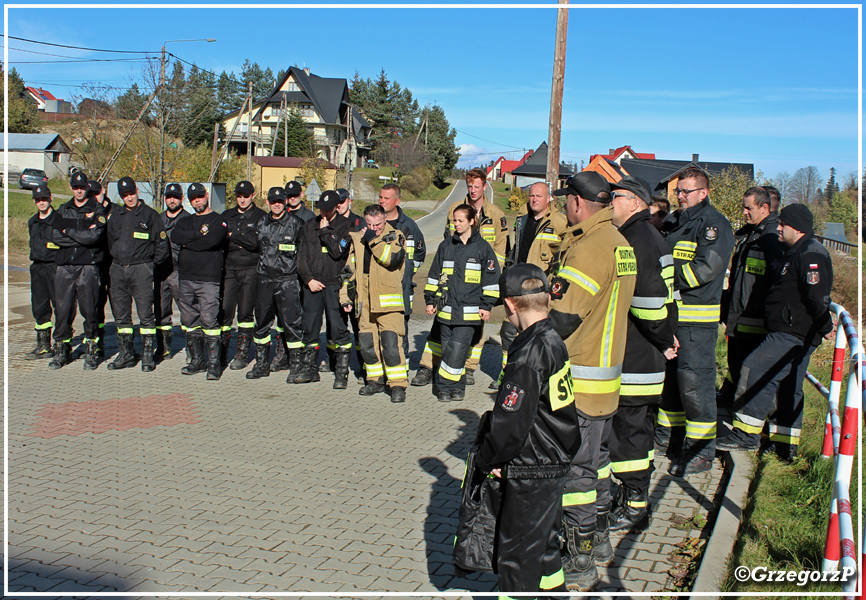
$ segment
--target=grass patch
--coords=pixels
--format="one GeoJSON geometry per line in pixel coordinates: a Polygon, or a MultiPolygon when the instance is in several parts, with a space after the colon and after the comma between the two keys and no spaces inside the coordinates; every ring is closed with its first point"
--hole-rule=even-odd
{"type": "Polygon", "coordinates": [[[517,213],[511,210],[508,200],[511,194],[512,186],[503,182],[496,181],[488,182],[492,186],[493,194],[493,203],[507,215],[512,217],[516,215],[517,213]]]}
{"type": "MultiPolygon", "coordinates": [[[[841,592],[841,584],[829,582],[812,582],[800,587],[795,582],[737,582],[733,575],[733,569],[741,565],[749,567],[763,566],[770,570],[821,570],[834,474],[834,463],[820,458],[827,402],[806,382],[803,427],[798,459],[788,465],[769,453],[754,459],[754,472],[736,544],[728,564],[728,575],[722,587],[723,591],[742,592],[841,592]]],[[[813,356],[809,371],[827,385],[830,379],[833,345],[826,341],[813,356]]],[[[855,516],[854,523],[855,541],[859,536],[862,524],[856,512],[859,500],[860,486],[855,468],[852,474],[850,494],[855,516]]],[[[844,403],[845,391],[843,387],[842,398],[844,403]]],[[[751,598],[745,593],[741,598],[751,598]]]]}

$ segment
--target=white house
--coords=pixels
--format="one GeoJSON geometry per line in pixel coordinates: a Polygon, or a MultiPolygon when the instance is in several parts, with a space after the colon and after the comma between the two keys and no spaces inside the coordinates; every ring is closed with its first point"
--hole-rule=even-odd
{"type": "MultiPolygon", "coordinates": [[[[8,173],[20,173],[26,168],[30,168],[43,170],[49,178],[60,177],[65,179],[69,174],[71,149],[58,134],[33,134],[12,133],[8,135],[8,173]]],[[[5,149],[2,136],[0,136],[0,152],[5,149]]]]}

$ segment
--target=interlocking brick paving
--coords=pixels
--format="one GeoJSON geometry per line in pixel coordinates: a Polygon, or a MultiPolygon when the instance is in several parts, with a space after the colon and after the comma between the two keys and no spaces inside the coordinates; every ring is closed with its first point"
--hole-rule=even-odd
{"type": "Polygon", "coordinates": [[[80,401],[72,401],[59,404],[44,404],[39,410],[30,436],[49,438],[61,435],[77,436],[86,433],[103,433],[114,430],[123,431],[135,428],[146,429],[159,426],[169,427],[180,424],[198,424],[200,420],[192,396],[180,394],[160,395],[119,399],[80,401]]]}

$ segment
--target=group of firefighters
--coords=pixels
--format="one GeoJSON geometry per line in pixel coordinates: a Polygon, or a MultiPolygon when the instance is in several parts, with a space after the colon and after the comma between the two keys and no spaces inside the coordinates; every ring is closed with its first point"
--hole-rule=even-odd
{"type": "MultiPolygon", "coordinates": [[[[510,229],[505,214],[485,198],[486,172],[474,168],[466,174],[467,196],[452,205],[424,287],[425,312],[434,318],[412,386],[433,385],[433,393],[442,403],[463,400],[477,368],[485,340],[483,325],[495,305],[504,303],[507,318],[501,326],[502,372],[490,385],[497,399],[478,440],[477,465],[506,482],[498,560],[501,591],[594,590],[600,580],[596,566],[614,562],[610,533],[646,530],[650,522],[649,486],[655,450],[667,451],[673,476],[685,477],[711,470],[716,449],[770,449],[788,461],[796,455],[803,409],[802,382],[812,351],[834,328],[829,312],[832,267],[829,254],[814,237],[812,214],[804,204],[783,207],[774,187],[753,187],[743,193],[744,226],[736,232],[710,202],[708,174],[696,168],[681,172],[675,189],[680,207],[661,219],[647,183],[631,176],[613,184],[597,173],[583,171],[552,192],[543,181],[530,186],[527,204],[510,229]],[[715,351],[719,322],[727,327],[729,378],[717,397],[715,351]],[[720,403],[733,407],[733,432],[717,440],[716,423],[720,403]],[[564,215],[555,207],[554,196],[565,196],[564,215]],[[620,481],[619,494],[612,494],[611,474],[620,481]]],[[[206,371],[208,379],[219,379],[223,368],[246,369],[253,344],[256,362],[245,376],[253,380],[288,368],[288,383],[319,381],[321,370],[334,372],[334,389],[347,388],[350,350],[356,346],[365,379],[360,395],[390,392],[391,402],[405,402],[408,379],[408,322],[413,300],[413,276],[426,258],[425,242],[417,224],[400,210],[400,187],[389,183],[380,190],[378,202],[355,216],[347,190],[326,191],[317,202],[318,216],[304,206],[298,182],[267,190],[268,212],[256,206],[254,186],[244,180],[234,189],[238,205],[220,214],[211,211],[207,189],[195,182],[185,192],[195,214],[183,210],[184,191],[178,183],[165,186],[163,214],[143,204],[131,177],[117,181],[121,204],[108,202],[100,185],[79,172],[71,178],[72,199],[53,211],[50,191],[43,185],[32,191],[38,212],[31,220],[31,284],[37,339],[32,358],[51,358],[49,368],[61,368],[70,361],[76,303],[84,319],[83,368],[94,369],[103,350],[104,304],[108,297],[117,329],[119,352],[108,369],[134,367],[132,300],[140,319],[142,371],[171,355],[171,300],[179,305],[188,358],[183,374],[206,371]],[[328,361],[319,364],[319,334],[325,315],[328,361]],[[237,338],[233,360],[228,360],[229,338],[236,318],[237,338]],[[51,342],[52,306],[56,324],[51,342]]]]}

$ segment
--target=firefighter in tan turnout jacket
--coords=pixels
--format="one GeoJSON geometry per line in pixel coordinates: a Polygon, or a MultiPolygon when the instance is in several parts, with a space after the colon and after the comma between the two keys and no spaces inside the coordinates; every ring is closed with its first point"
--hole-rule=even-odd
{"type": "MultiPolygon", "coordinates": [[[[479,236],[492,247],[500,269],[504,267],[509,246],[507,219],[502,211],[491,202],[486,201],[485,194],[488,185],[485,171],[478,169],[472,169],[465,176],[468,192],[466,197],[455,202],[450,206],[444,236],[446,242],[455,234],[454,212],[457,207],[467,204],[473,207],[477,214],[479,236]]],[[[433,379],[433,371],[441,359],[441,347],[437,344],[428,341],[425,345],[418,371],[412,382],[412,386],[422,386],[430,384],[433,379]]],[[[475,385],[474,372],[478,366],[485,339],[483,335],[473,346],[465,366],[466,372],[466,385],[475,385]]],[[[437,340],[439,335],[433,335],[437,340]]]]}
{"type": "Polygon", "coordinates": [[[565,342],[569,352],[581,438],[581,444],[566,480],[563,498],[563,511],[568,544],[568,560],[564,566],[568,590],[591,591],[601,581],[594,562],[607,566],[614,560],[607,524],[611,501],[609,486],[610,458],[606,445],[612,417],[618,406],[627,329],[627,318],[635,286],[637,267],[633,249],[612,223],[610,186],[602,176],[593,172],[582,172],[566,180],[566,188],[555,191],[554,195],[567,195],[566,212],[570,226],[564,234],[560,268],[551,281],[551,320],[556,331],[565,342]]]}
{"type": "Polygon", "coordinates": [[[344,273],[344,283],[340,291],[340,304],[346,312],[354,310],[360,327],[359,339],[361,356],[366,372],[366,385],[359,390],[359,394],[367,396],[385,391],[385,379],[391,388],[391,401],[396,403],[405,402],[405,391],[408,384],[408,370],[402,346],[404,331],[404,308],[403,280],[405,265],[404,235],[386,222],[384,210],[378,205],[370,205],[364,211],[366,229],[351,233],[351,247],[344,273]]]}

